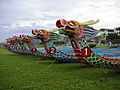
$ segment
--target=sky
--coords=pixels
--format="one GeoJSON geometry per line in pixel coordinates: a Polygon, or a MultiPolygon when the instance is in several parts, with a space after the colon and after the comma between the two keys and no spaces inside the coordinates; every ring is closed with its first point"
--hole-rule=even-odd
{"type": "Polygon", "coordinates": [[[84,22],[90,20],[94,20],[99,19],[100,21],[100,22],[92,26],[98,30],[102,28],[108,28],[113,29],[117,27],[120,27],[120,9],[119,0],[0,0],[0,42],[3,42],[6,38],[11,37],[15,35],[25,34],[28,35],[32,35],[31,32],[32,29],[47,29],[47,30],[51,29],[56,28],[55,24],[58,19],[65,19],[69,21],[70,20],[76,20],[80,22],[84,22]]]}

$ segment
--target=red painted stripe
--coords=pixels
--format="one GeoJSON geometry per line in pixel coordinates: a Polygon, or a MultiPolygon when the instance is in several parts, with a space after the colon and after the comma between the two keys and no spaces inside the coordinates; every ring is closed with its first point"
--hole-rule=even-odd
{"type": "Polygon", "coordinates": [[[100,55],[97,54],[97,56],[98,56],[103,59],[110,61],[120,61],[120,58],[111,58],[100,55]]]}

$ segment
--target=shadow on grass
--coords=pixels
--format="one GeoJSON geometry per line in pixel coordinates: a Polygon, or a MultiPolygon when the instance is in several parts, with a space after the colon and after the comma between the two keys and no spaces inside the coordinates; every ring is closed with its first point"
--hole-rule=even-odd
{"type": "Polygon", "coordinates": [[[13,57],[11,56],[27,56],[25,55],[13,53],[9,53],[11,54],[2,54],[3,57],[9,56],[13,57]]]}
{"type": "Polygon", "coordinates": [[[115,71],[111,70],[108,72],[104,72],[106,73],[102,76],[105,77],[111,77],[109,78],[114,77],[120,78],[120,71],[115,71]]]}
{"type": "Polygon", "coordinates": [[[74,62],[62,61],[55,60],[55,64],[62,64],[73,63],[80,63],[78,62],[74,62]]]}
{"type": "Polygon", "coordinates": [[[88,65],[81,65],[79,66],[72,66],[68,68],[71,70],[75,70],[79,69],[77,70],[84,69],[88,69],[92,68],[90,69],[94,68],[95,68],[95,67],[88,65]]]}

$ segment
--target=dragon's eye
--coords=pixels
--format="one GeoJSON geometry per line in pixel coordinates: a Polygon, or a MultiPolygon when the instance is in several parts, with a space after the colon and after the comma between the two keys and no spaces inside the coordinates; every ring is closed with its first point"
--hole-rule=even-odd
{"type": "Polygon", "coordinates": [[[75,25],[71,22],[69,22],[69,25],[73,26],[75,25]]]}
{"type": "Polygon", "coordinates": [[[39,30],[39,33],[43,33],[43,31],[39,30]]]}

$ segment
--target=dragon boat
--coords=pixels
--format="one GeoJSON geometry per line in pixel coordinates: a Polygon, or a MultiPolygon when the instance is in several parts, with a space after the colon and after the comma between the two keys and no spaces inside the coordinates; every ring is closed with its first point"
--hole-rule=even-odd
{"type": "MultiPolygon", "coordinates": [[[[79,57],[83,57],[85,60],[87,62],[92,65],[97,67],[101,67],[105,68],[112,69],[120,70],[120,58],[113,58],[107,57],[100,55],[99,55],[92,51],[89,45],[88,44],[86,39],[84,35],[84,29],[81,28],[84,27],[88,27],[88,25],[90,25],[94,24],[100,20],[92,21],[94,20],[87,22],[83,23],[79,23],[79,22],[73,20],[69,21],[63,20],[65,19],[61,19],[57,21],[56,24],[59,29],[59,32],[63,34],[68,36],[71,42],[71,44],[76,54],[76,55],[78,58],[79,60],[79,57]]],[[[97,35],[94,33],[91,35],[89,34],[88,36],[97,35]]]]}

